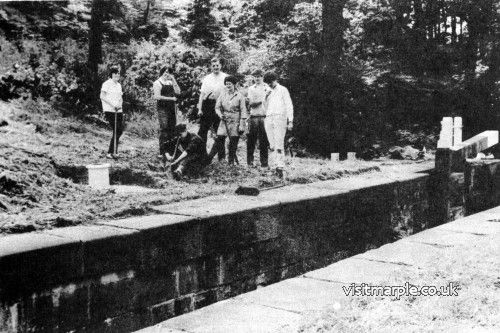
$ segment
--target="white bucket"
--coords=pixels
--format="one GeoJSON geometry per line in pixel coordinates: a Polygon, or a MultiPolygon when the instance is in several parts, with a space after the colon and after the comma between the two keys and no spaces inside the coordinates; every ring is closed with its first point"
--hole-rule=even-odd
{"type": "Polygon", "coordinates": [[[109,179],[109,172],[110,164],[103,164],[99,165],[87,165],[88,173],[88,185],[94,188],[106,188],[110,186],[109,179]]]}
{"type": "Polygon", "coordinates": [[[331,161],[334,162],[338,162],[340,160],[339,155],[339,153],[331,153],[331,161]]]}
{"type": "Polygon", "coordinates": [[[347,155],[347,160],[356,160],[356,152],[348,152],[347,155]]]}

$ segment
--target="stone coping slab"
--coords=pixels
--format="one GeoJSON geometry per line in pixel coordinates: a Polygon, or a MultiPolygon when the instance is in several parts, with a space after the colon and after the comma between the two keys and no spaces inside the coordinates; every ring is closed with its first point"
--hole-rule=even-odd
{"type": "Polygon", "coordinates": [[[297,330],[301,319],[301,315],[297,313],[255,304],[246,304],[242,302],[231,299],[231,300],[222,301],[196,311],[197,315],[193,316],[189,313],[172,319],[150,328],[138,331],[142,333],[151,332],[169,332],[169,330],[174,332],[203,333],[226,333],[230,332],[239,333],[265,333],[281,331],[284,332],[291,332],[297,330]]]}
{"type": "Polygon", "coordinates": [[[447,254],[446,247],[438,247],[417,242],[410,242],[405,240],[401,240],[394,243],[388,244],[376,249],[357,255],[351,258],[370,260],[387,263],[425,268],[432,264],[432,259],[438,256],[446,256],[447,254]]]}
{"type": "Polygon", "coordinates": [[[346,286],[352,283],[369,283],[373,284],[383,282],[388,280],[393,276],[395,276],[403,272],[406,273],[419,268],[411,268],[405,265],[394,264],[394,263],[369,260],[360,257],[356,258],[349,258],[335,263],[324,268],[315,270],[303,275],[308,278],[339,283],[346,286]]]}
{"type": "Polygon", "coordinates": [[[196,220],[196,218],[191,217],[183,215],[165,214],[161,214],[159,215],[154,215],[130,218],[118,220],[114,220],[101,222],[98,224],[109,226],[128,229],[140,230],[144,230],[157,229],[196,220]]]}
{"type": "Polygon", "coordinates": [[[448,247],[464,245],[473,244],[480,241],[484,238],[485,234],[480,234],[479,232],[474,234],[470,233],[457,232],[444,229],[436,229],[434,228],[432,229],[425,230],[417,234],[405,238],[405,241],[412,242],[416,242],[433,245],[448,247]]]}
{"type": "Polygon", "coordinates": [[[347,298],[342,289],[342,284],[323,281],[301,277],[296,277],[259,289],[255,291],[237,296],[233,300],[240,301],[245,304],[255,304],[298,313],[302,313],[320,311],[328,307],[338,305],[347,298]]]}
{"type": "Polygon", "coordinates": [[[221,216],[250,210],[258,208],[270,207],[278,205],[279,201],[267,200],[259,197],[230,195],[220,195],[210,197],[164,205],[155,207],[155,210],[165,213],[192,216],[201,218],[221,216]]]}
{"type": "Polygon", "coordinates": [[[44,233],[32,232],[34,233],[29,233],[13,235],[1,238],[0,245],[0,259],[3,257],[7,257],[11,255],[42,250],[63,245],[76,244],[75,240],[55,235],[52,235],[44,233]]]}

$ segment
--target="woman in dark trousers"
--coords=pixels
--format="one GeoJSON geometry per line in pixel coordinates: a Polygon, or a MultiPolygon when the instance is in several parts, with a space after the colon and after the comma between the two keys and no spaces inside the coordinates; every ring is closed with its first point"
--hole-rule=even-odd
{"type": "Polygon", "coordinates": [[[215,110],[221,120],[218,127],[216,140],[212,149],[209,155],[210,159],[224,148],[226,136],[229,136],[229,146],[228,163],[231,165],[238,163],[236,154],[239,138],[245,127],[245,121],[247,117],[247,113],[245,97],[241,93],[236,90],[237,79],[233,76],[228,76],[224,79],[225,87],[226,87],[217,100],[215,110]]]}
{"type": "Polygon", "coordinates": [[[173,144],[174,131],[176,124],[176,102],[177,100],[176,95],[180,95],[180,89],[174,77],[168,69],[167,67],[163,67],[160,71],[160,78],[153,83],[154,98],[157,102],[157,108],[160,127],[159,144],[159,148],[160,158],[164,158],[167,152],[173,153],[172,150],[176,143],[173,144]]]}
{"type": "Polygon", "coordinates": [[[103,83],[100,94],[100,98],[102,103],[102,106],[106,120],[108,121],[113,132],[113,135],[110,141],[108,152],[106,156],[108,158],[117,158],[118,156],[117,151],[118,143],[124,127],[122,106],[123,102],[122,96],[123,94],[121,85],[119,82],[120,76],[119,67],[111,67],[109,74],[109,79],[103,83]]]}

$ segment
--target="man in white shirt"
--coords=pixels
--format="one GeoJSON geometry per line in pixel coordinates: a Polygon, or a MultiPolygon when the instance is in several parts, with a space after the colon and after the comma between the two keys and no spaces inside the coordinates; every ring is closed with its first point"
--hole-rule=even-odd
{"type": "MultiPolygon", "coordinates": [[[[213,58],[211,61],[211,65],[212,73],[203,78],[200,92],[199,101],[197,106],[200,119],[200,126],[198,134],[206,144],[208,131],[213,125],[215,131],[217,130],[220,120],[215,111],[215,106],[217,99],[225,87],[224,80],[227,74],[221,71],[221,64],[219,58],[213,58]]],[[[221,159],[220,154],[218,159],[221,159]]]]}
{"type": "Polygon", "coordinates": [[[264,82],[269,85],[270,89],[266,98],[266,114],[265,127],[268,140],[270,145],[271,155],[276,167],[276,172],[279,178],[283,178],[284,160],[284,141],[287,129],[292,131],[293,125],[293,106],[291,98],[287,88],[279,84],[277,76],[273,73],[268,72],[264,76],[264,82]]]}
{"type": "Polygon", "coordinates": [[[109,79],[103,83],[101,90],[100,97],[104,114],[106,119],[109,123],[113,131],[113,135],[111,139],[107,155],[105,156],[108,158],[117,158],[118,156],[117,151],[119,139],[123,132],[123,116],[122,107],[123,101],[122,96],[123,94],[121,84],[119,83],[120,75],[118,67],[111,67],[109,75],[109,79]]]}

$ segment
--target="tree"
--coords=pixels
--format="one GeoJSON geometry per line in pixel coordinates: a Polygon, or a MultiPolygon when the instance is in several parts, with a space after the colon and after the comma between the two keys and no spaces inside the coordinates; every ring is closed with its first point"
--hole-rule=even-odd
{"type": "Polygon", "coordinates": [[[187,31],[183,35],[184,40],[191,45],[194,41],[199,41],[203,45],[210,48],[216,47],[222,38],[222,31],[220,26],[215,18],[212,14],[213,3],[209,0],[194,0],[193,5],[188,9],[187,21],[191,23],[187,31]]]}

